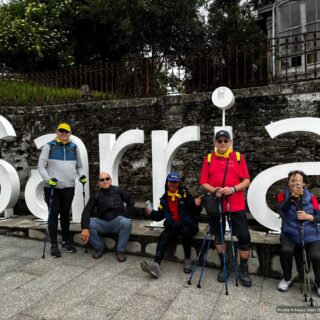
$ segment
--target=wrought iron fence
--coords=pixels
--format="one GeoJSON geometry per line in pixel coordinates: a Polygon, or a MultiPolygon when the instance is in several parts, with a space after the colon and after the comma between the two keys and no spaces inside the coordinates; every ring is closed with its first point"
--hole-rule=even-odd
{"type": "Polygon", "coordinates": [[[197,92],[213,91],[217,87],[223,85],[233,88],[237,88],[266,85],[272,83],[318,79],[318,70],[320,58],[319,41],[319,34],[315,32],[283,37],[269,40],[264,44],[254,47],[229,47],[221,49],[216,49],[196,54],[186,53],[173,56],[144,58],[137,60],[131,60],[58,70],[53,72],[47,72],[27,74],[20,74],[4,73],[0,74],[0,105],[14,105],[63,103],[88,100],[117,99],[125,98],[159,96],[197,92]]]}
{"type": "Polygon", "coordinates": [[[320,65],[320,32],[308,32],[310,33],[290,34],[284,36],[269,40],[268,47],[268,62],[269,82],[277,83],[278,82],[290,82],[305,81],[317,79],[320,77],[319,69],[320,65]]]}

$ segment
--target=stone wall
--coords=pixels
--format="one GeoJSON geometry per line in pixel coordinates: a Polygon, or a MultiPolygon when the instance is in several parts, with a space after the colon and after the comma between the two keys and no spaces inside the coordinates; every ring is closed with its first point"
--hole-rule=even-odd
{"type": "MultiPolygon", "coordinates": [[[[170,138],[180,128],[193,125],[201,126],[201,141],[189,143],[179,150],[173,163],[173,169],[182,173],[186,185],[192,192],[197,192],[199,175],[203,157],[212,149],[213,127],[221,125],[221,111],[212,106],[211,93],[178,96],[99,102],[90,102],[79,104],[35,107],[0,107],[0,114],[7,118],[16,130],[17,138],[9,141],[0,140],[1,158],[9,162],[17,169],[21,182],[21,199],[15,209],[16,214],[28,213],[23,200],[23,192],[31,169],[36,167],[39,153],[32,141],[40,135],[54,132],[57,122],[66,121],[71,124],[75,135],[82,139],[88,150],[91,185],[91,191],[94,187],[99,167],[98,133],[114,133],[118,136],[128,130],[138,128],[145,131],[145,144],[132,146],[124,155],[119,169],[119,183],[133,193],[137,201],[152,199],[152,183],[151,130],[167,130],[170,138]]],[[[226,112],[226,124],[234,127],[234,148],[245,155],[252,178],[262,171],[272,166],[288,162],[319,161],[320,137],[313,134],[299,133],[286,134],[274,139],[270,138],[265,128],[269,123],[288,118],[305,116],[319,117],[320,99],[319,91],[320,81],[281,86],[274,86],[235,90],[236,102],[233,108],[226,112]]],[[[271,206],[275,206],[275,194],[284,182],[280,181],[269,189],[268,198],[271,206]]],[[[315,176],[310,182],[312,189],[320,196],[317,188],[320,182],[315,176]]]]}

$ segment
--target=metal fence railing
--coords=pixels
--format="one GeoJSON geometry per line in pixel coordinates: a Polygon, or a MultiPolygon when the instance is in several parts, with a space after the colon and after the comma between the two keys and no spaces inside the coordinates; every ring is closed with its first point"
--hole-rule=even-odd
{"type": "Polygon", "coordinates": [[[122,61],[75,68],[62,69],[57,71],[25,74],[0,73],[0,105],[21,105],[62,103],[89,100],[116,99],[138,97],[150,97],[197,92],[213,91],[217,87],[223,85],[233,88],[239,88],[266,85],[272,83],[288,82],[313,80],[319,78],[320,47],[319,34],[316,32],[276,38],[254,47],[229,47],[198,53],[192,53],[178,54],[174,56],[165,56],[122,61]]]}

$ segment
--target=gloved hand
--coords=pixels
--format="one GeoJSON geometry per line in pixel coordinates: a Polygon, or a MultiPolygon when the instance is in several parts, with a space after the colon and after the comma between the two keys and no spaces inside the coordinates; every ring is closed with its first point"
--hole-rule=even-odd
{"type": "Polygon", "coordinates": [[[82,175],[79,179],[79,181],[83,184],[87,183],[87,179],[85,175],[82,175]]]}
{"type": "Polygon", "coordinates": [[[89,240],[89,229],[83,229],[82,232],[81,236],[81,240],[85,242],[86,244],[89,240]]]}
{"type": "Polygon", "coordinates": [[[52,178],[48,181],[49,185],[53,188],[56,187],[57,183],[58,180],[56,178],[52,178]]]}

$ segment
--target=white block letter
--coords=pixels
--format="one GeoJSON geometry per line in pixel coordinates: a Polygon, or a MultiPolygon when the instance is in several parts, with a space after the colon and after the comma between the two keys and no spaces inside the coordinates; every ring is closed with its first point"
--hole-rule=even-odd
{"type": "Polygon", "coordinates": [[[105,172],[109,173],[112,178],[112,184],[118,186],[118,171],[119,165],[123,155],[132,144],[144,143],[144,134],[143,130],[134,129],[136,130],[129,130],[123,133],[116,139],[116,135],[108,133],[103,134],[99,134],[99,144],[100,166],[100,172],[105,172]]]}
{"type": "MultiPolygon", "coordinates": [[[[31,170],[31,176],[26,185],[25,192],[25,198],[28,209],[37,217],[43,220],[47,220],[48,216],[48,208],[44,200],[44,196],[43,187],[44,185],[43,180],[38,171],[39,170],[31,170]]],[[[76,179],[75,194],[72,205],[72,216],[73,222],[80,222],[83,208],[83,188],[81,183],[76,179]]],[[[88,201],[89,189],[89,179],[88,160],[87,151],[82,141],[77,137],[72,135],[70,139],[73,142],[78,146],[80,152],[81,158],[86,176],[88,181],[85,187],[86,198],[86,202],[88,201]]],[[[54,134],[48,134],[39,137],[36,139],[34,141],[38,149],[40,149],[47,143],[54,139],[57,136],[54,134]]]]}
{"type": "Polygon", "coordinates": [[[152,131],[152,162],[153,184],[153,207],[157,208],[159,204],[159,200],[165,190],[165,183],[167,174],[169,173],[171,169],[172,161],[180,146],[192,141],[200,141],[200,127],[196,126],[188,126],[190,127],[185,127],[177,131],[168,142],[168,132],[163,130],[152,131]]]}
{"type": "MultiPolygon", "coordinates": [[[[249,187],[247,198],[248,206],[253,216],[259,223],[272,230],[280,231],[281,223],[281,219],[279,219],[279,215],[270,209],[266,201],[266,197],[267,191],[271,185],[281,179],[286,178],[291,170],[300,170],[304,171],[306,175],[320,175],[320,162],[300,162],[298,163],[292,163],[275,166],[264,171],[257,175],[249,187]]],[[[272,138],[284,133],[300,131],[313,133],[320,135],[320,118],[303,117],[305,118],[296,118],[281,120],[266,126],[266,129],[271,137],[272,138]]]]}
{"type": "MultiPolygon", "coordinates": [[[[5,211],[5,218],[9,218],[13,212],[13,208],[17,201],[19,196],[20,190],[20,182],[19,177],[14,167],[10,164],[4,160],[0,160],[0,196],[0,212],[5,211]]],[[[15,130],[11,124],[7,119],[0,115],[0,139],[9,139],[16,136],[15,130]]]]}

